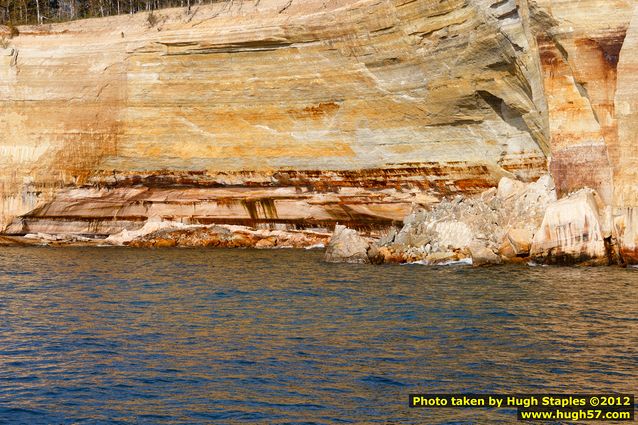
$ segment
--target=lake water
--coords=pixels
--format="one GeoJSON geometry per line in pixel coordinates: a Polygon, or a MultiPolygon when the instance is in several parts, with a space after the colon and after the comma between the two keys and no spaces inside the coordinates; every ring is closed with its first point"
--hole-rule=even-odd
{"type": "Polygon", "coordinates": [[[285,250],[221,250],[187,249],[151,250],[116,248],[2,248],[0,254],[0,423],[51,424],[191,424],[282,423],[515,424],[515,411],[479,409],[445,410],[408,409],[408,393],[467,392],[510,393],[634,392],[638,384],[638,270],[610,268],[555,268],[514,266],[477,269],[457,267],[336,265],[323,263],[321,251],[285,250]]]}

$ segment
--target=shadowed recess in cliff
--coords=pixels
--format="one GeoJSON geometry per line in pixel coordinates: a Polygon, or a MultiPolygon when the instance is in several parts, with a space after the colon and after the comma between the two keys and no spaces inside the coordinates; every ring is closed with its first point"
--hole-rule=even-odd
{"type": "Polygon", "coordinates": [[[532,133],[530,129],[524,120],[521,113],[512,108],[502,99],[487,91],[478,91],[477,93],[480,98],[491,107],[500,118],[507,123],[517,128],[520,132],[532,133]]]}

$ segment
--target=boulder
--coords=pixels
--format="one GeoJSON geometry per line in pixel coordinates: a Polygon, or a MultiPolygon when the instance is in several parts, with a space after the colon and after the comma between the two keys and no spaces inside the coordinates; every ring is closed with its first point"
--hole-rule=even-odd
{"type": "Polygon", "coordinates": [[[505,200],[511,198],[520,194],[525,191],[527,185],[523,182],[506,177],[503,177],[499,182],[497,190],[497,195],[500,199],[505,200]]]}
{"type": "Polygon", "coordinates": [[[439,236],[438,244],[444,247],[461,248],[468,247],[474,237],[472,229],[468,223],[461,221],[444,221],[436,223],[435,227],[436,231],[439,236]]]}
{"type": "MultiPolygon", "coordinates": [[[[369,259],[369,261],[373,264],[383,264],[385,261],[385,257],[384,253],[381,252],[377,244],[373,242],[369,247],[367,251],[367,255],[369,259]]],[[[384,249],[386,249],[385,246],[384,249]]]]}
{"type": "Polygon", "coordinates": [[[158,248],[162,248],[175,247],[176,245],[176,241],[171,239],[157,239],[154,244],[153,246],[158,248]]]}
{"type": "Polygon", "coordinates": [[[431,253],[453,251],[457,250],[466,251],[474,241],[487,250],[474,250],[479,263],[499,263],[502,258],[520,260],[528,255],[533,235],[542,222],[547,205],[556,201],[556,192],[554,182],[548,174],[531,183],[526,183],[506,177],[502,178],[497,188],[491,188],[477,196],[463,198],[458,196],[452,199],[445,199],[428,209],[414,209],[404,220],[404,226],[395,236],[380,239],[378,243],[380,248],[386,246],[394,253],[393,257],[401,257],[405,261],[419,261],[424,257],[428,263],[431,253]]]}
{"type": "Polygon", "coordinates": [[[505,240],[512,248],[514,256],[525,256],[529,255],[533,238],[533,233],[527,229],[514,228],[509,230],[505,238],[505,240]]]}
{"type": "Polygon", "coordinates": [[[426,258],[425,263],[432,265],[443,264],[451,262],[459,261],[460,257],[457,252],[449,251],[443,252],[436,252],[429,254],[426,258]]]}
{"type": "Polygon", "coordinates": [[[255,243],[255,248],[271,248],[277,245],[277,241],[276,237],[272,236],[261,239],[255,243]]]}
{"type": "Polygon", "coordinates": [[[517,256],[516,252],[512,245],[506,237],[499,248],[498,253],[503,259],[510,260],[516,258],[517,256]]]}
{"type": "Polygon", "coordinates": [[[341,225],[336,225],[334,232],[326,248],[325,257],[325,262],[342,263],[370,263],[367,252],[370,244],[354,230],[341,225]]]}
{"type": "Polygon", "coordinates": [[[384,234],[383,233],[379,239],[378,244],[379,246],[388,245],[394,242],[395,238],[397,235],[397,230],[395,227],[391,227],[384,234]]]}
{"type": "Polygon", "coordinates": [[[531,257],[538,262],[548,264],[607,264],[608,260],[607,252],[600,213],[602,202],[596,192],[590,189],[583,189],[548,205],[542,224],[534,236],[531,248],[531,257]]]}
{"type": "Polygon", "coordinates": [[[473,242],[469,247],[469,249],[472,259],[472,266],[478,267],[488,265],[501,264],[502,260],[500,256],[496,254],[490,249],[486,246],[477,242],[473,242]]]}

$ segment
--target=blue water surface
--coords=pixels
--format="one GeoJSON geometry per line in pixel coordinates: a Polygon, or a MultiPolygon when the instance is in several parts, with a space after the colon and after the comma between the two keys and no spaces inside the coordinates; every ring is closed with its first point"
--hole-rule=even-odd
{"type": "Polygon", "coordinates": [[[0,248],[0,424],[374,424],[516,424],[512,409],[408,409],[408,393],[542,393],[635,392],[638,382],[638,270],[610,268],[564,268],[511,266],[480,269],[453,267],[339,265],[322,263],[322,252],[297,250],[247,250],[84,248],[0,248]]]}

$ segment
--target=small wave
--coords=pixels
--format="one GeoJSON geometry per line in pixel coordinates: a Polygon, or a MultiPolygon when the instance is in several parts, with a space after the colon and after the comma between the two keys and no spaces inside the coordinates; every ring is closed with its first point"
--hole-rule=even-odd
{"type": "Polygon", "coordinates": [[[326,246],[322,243],[317,243],[319,244],[312,245],[305,248],[306,250],[319,249],[324,249],[325,247],[326,246]]]}
{"type": "Polygon", "coordinates": [[[433,263],[426,260],[422,260],[414,262],[405,263],[401,265],[415,265],[438,266],[452,266],[469,265],[473,265],[472,257],[471,259],[470,257],[458,260],[450,260],[442,262],[433,263]]]}
{"type": "Polygon", "coordinates": [[[11,408],[4,408],[0,409],[0,418],[6,415],[12,416],[17,415],[34,415],[40,416],[45,415],[45,412],[40,410],[30,409],[24,408],[15,407],[11,408]]]}
{"type": "Polygon", "coordinates": [[[401,382],[385,377],[376,375],[370,375],[361,379],[361,381],[370,384],[384,386],[405,386],[405,384],[401,382]]]}

